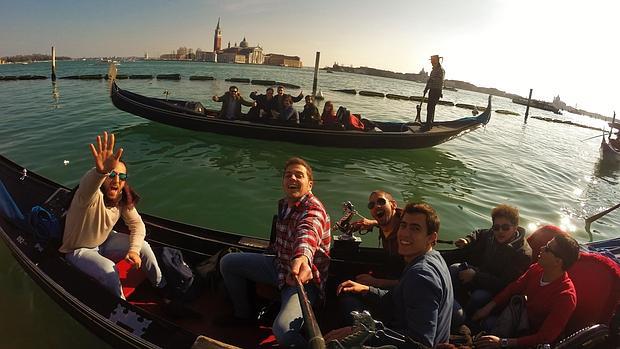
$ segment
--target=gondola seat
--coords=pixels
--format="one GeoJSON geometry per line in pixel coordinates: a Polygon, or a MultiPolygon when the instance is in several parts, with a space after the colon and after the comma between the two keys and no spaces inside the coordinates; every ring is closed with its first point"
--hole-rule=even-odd
{"type": "Polygon", "coordinates": [[[123,259],[116,264],[124,295],[127,300],[135,290],[146,278],[146,274],[142,270],[138,270],[132,267],[131,263],[123,259]]]}

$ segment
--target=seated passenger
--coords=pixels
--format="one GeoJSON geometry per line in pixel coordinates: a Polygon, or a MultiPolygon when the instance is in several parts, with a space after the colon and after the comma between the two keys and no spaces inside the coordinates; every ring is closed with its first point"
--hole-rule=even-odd
{"type": "Polygon", "coordinates": [[[315,126],[320,125],[321,121],[321,117],[317,107],[314,103],[314,98],[310,95],[306,95],[305,100],[306,103],[303,110],[300,114],[300,123],[302,124],[315,126]]]}
{"type": "Polygon", "coordinates": [[[477,348],[534,347],[539,344],[552,343],[556,341],[562,332],[574,311],[577,303],[577,296],[575,288],[566,271],[575,263],[579,255],[579,245],[572,237],[564,233],[556,236],[541,249],[539,260],[534,264],[517,280],[511,283],[486,305],[475,313],[473,317],[474,321],[486,319],[483,324],[484,328],[490,330],[491,335],[482,336],[475,343],[477,348]],[[504,327],[504,323],[494,324],[494,317],[489,315],[496,309],[503,309],[509,302],[514,295],[524,295],[526,299],[525,309],[527,316],[529,330],[525,334],[517,333],[501,338],[493,333],[504,327]]]}
{"type": "Polygon", "coordinates": [[[118,272],[114,264],[124,259],[137,268],[143,268],[152,284],[158,288],[163,288],[166,284],[150,245],[144,240],[146,231],[145,226],[135,207],[140,198],[127,183],[127,168],[124,162],[120,159],[123,152],[122,147],[114,153],[115,135],[104,132],[102,136],[97,136],[97,147],[90,145],[95,167],[89,170],[82,178],[67,213],[62,245],[59,249],[67,261],[78,269],[94,278],[113,294],[124,299],[118,272]],[[121,216],[130,231],[129,235],[112,230],[121,216]]]}
{"type": "Polygon", "coordinates": [[[298,102],[302,100],[304,95],[303,96],[303,91],[300,91],[300,94],[296,97],[292,97],[291,95],[287,94],[284,93],[284,88],[281,84],[277,88],[277,93],[274,97],[276,105],[277,113],[281,113],[285,107],[284,105],[284,101],[287,96],[291,98],[291,106],[294,102],[298,102]]]}
{"type": "Polygon", "coordinates": [[[212,100],[216,102],[223,102],[222,107],[219,114],[219,118],[231,120],[233,119],[237,119],[241,117],[241,105],[249,106],[251,107],[256,105],[256,103],[246,101],[240,96],[237,86],[231,86],[228,92],[221,96],[213,96],[212,100]]]}
{"type": "Polygon", "coordinates": [[[266,89],[266,94],[257,95],[257,91],[250,93],[250,98],[256,101],[256,106],[252,107],[248,113],[248,117],[252,120],[264,120],[273,118],[272,110],[276,110],[276,102],[274,98],[274,89],[270,87],[266,89]]]}
{"type": "Polygon", "coordinates": [[[299,124],[299,115],[293,106],[292,96],[286,96],[283,101],[284,109],[280,112],[273,112],[277,117],[279,121],[292,124],[299,124]]]}
{"type": "Polygon", "coordinates": [[[503,204],[494,208],[491,213],[493,226],[489,229],[477,229],[465,237],[456,240],[455,245],[460,249],[449,251],[443,255],[449,265],[456,299],[464,307],[465,315],[470,317],[480,308],[486,304],[500,291],[526,271],[532,262],[532,251],[525,239],[525,230],[519,226],[519,213],[517,208],[503,204]]]}
{"type": "Polygon", "coordinates": [[[321,123],[326,126],[337,125],[341,123],[337,120],[336,112],[334,109],[333,103],[330,101],[326,101],[321,116],[321,123]]]}
{"type": "Polygon", "coordinates": [[[375,190],[370,195],[368,202],[368,208],[371,214],[374,219],[364,219],[351,223],[352,228],[356,230],[369,230],[376,226],[379,228],[378,238],[383,249],[388,254],[388,266],[386,266],[387,273],[378,275],[363,274],[357,275],[355,281],[370,286],[385,288],[389,288],[395,286],[398,282],[398,278],[401,273],[404,266],[402,258],[398,253],[398,247],[397,232],[399,228],[402,209],[398,208],[396,201],[390,193],[379,190],[375,190]]]}
{"type": "MultiPolygon", "coordinates": [[[[435,211],[429,204],[416,204],[410,203],[405,208],[401,218],[398,233],[398,250],[407,264],[397,285],[389,291],[348,280],[340,284],[337,289],[338,294],[352,293],[365,295],[365,308],[372,308],[371,313],[374,318],[382,321],[390,328],[427,347],[433,347],[438,344],[448,342],[453,304],[453,292],[448,268],[440,253],[432,248],[437,243],[440,221],[435,211]]],[[[352,333],[352,327],[345,327],[331,332],[325,337],[326,341],[340,339],[352,333]]],[[[384,339],[374,337],[366,345],[378,346],[386,344],[384,339]]]]}

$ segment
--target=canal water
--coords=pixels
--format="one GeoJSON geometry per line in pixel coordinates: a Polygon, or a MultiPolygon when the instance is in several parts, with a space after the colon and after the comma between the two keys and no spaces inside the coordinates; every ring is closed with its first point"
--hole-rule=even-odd
{"type": "MultiPolygon", "coordinates": [[[[590,239],[584,228],[584,218],[617,203],[619,169],[602,161],[599,154],[600,137],[584,140],[602,133],[594,130],[533,119],[524,124],[523,117],[493,113],[488,125],[436,147],[416,150],[352,149],[325,148],[239,138],[191,131],[154,123],[116,109],[110,102],[107,81],[59,80],[54,85],[49,79],[41,81],[0,81],[0,153],[31,170],[69,186],[75,185],[83,173],[93,165],[88,146],[102,130],[114,131],[129,166],[130,182],[141,195],[140,211],[184,222],[266,238],[277,199],[282,195],[280,180],[284,161],[291,156],[302,156],[313,166],[315,175],[314,192],[325,204],[334,222],[341,216],[341,203],[346,200],[353,202],[363,215],[368,215],[365,205],[370,190],[382,189],[392,192],[401,206],[410,201],[426,201],[436,208],[441,219],[440,239],[454,239],[478,228],[490,226],[490,211],[497,204],[506,203],[519,207],[522,225],[531,233],[540,224],[558,224],[584,243],[590,239]]],[[[7,348],[62,347],[107,347],[64,312],[32,282],[2,244],[0,252],[0,336],[7,348]]],[[[224,93],[230,85],[225,78],[245,78],[281,81],[301,86],[304,93],[311,92],[313,70],[305,69],[188,62],[138,62],[120,62],[118,74],[181,74],[181,81],[147,80],[120,80],[118,86],[144,95],[198,101],[211,108],[220,108],[210,97],[224,93]],[[211,75],[215,81],[189,81],[190,75],[211,75]]],[[[366,118],[384,121],[411,121],[415,114],[415,102],[344,94],[332,90],[348,88],[406,95],[422,95],[424,85],[419,83],[345,73],[330,74],[320,71],[319,88],[336,107],[342,105],[366,118]]],[[[58,76],[107,73],[107,65],[92,61],[58,62],[58,76]]],[[[615,237],[620,223],[620,213],[613,212],[591,225],[594,240],[615,237]]],[[[0,65],[0,75],[49,75],[49,62],[25,65],[0,65]]],[[[487,95],[461,90],[444,92],[444,100],[486,107],[487,95]]],[[[606,126],[604,121],[567,113],[561,116],[531,108],[530,115],[563,119],[599,128],[606,126]]],[[[472,115],[468,109],[438,105],[435,120],[449,120],[472,115]]],[[[492,97],[493,110],[504,109],[524,114],[526,108],[502,97],[492,97]]],[[[254,90],[264,92],[265,86],[236,83],[245,98],[254,90]]],[[[365,246],[377,246],[376,232],[365,236],[365,246]]],[[[293,96],[301,92],[296,89],[287,89],[293,96]]],[[[527,94],[527,85],[523,91],[510,91],[527,94]]]]}

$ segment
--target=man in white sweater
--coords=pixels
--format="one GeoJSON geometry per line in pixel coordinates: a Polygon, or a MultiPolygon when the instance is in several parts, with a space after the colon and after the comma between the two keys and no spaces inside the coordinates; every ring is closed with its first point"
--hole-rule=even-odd
{"type": "Polygon", "coordinates": [[[144,268],[149,279],[155,287],[161,288],[166,285],[150,245],[144,239],[146,232],[145,226],[135,207],[139,197],[127,183],[127,167],[120,159],[123,152],[121,147],[114,153],[115,135],[104,132],[102,136],[97,136],[97,146],[89,145],[96,165],[83,176],[68,211],[62,245],[59,250],[71,264],[97,280],[111,292],[124,299],[116,263],[124,258],[136,268],[144,268]],[[130,231],[129,235],[117,232],[112,230],[121,216],[130,231]]]}

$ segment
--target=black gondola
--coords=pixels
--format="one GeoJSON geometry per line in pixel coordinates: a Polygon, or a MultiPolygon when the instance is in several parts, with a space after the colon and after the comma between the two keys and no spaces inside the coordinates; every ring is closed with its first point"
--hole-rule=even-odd
{"type": "Polygon", "coordinates": [[[227,120],[216,118],[218,112],[214,110],[195,109],[196,102],[169,100],[147,97],[122,89],[114,82],[111,88],[111,98],[114,105],[124,111],[154,121],[177,127],[198,131],[210,132],[241,137],[322,146],[354,148],[396,148],[407,149],[431,147],[450,140],[489,122],[491,114],[491,96],[489,96],[488,105],[485,111],[476,117],[467,117],[456,120],[435,122],[431,131],[421,131],[420,123],[374,122],[374,128],[368,131],[340,130],[284,124],[251,122],[246,120],[227,120]]]}
{"type": "MultiPolygon", "coordinates": [[[[264,326],[246,326],[234,328],[219,328],[212,324],[213,317],[226,306],[217,290],[207,289],[188,306],[204,315],[200,319],[174,317],[162,310],[157,294],[148,282],[137,282],[134,289],[125,302],[101,287],[98,282],[82,273],[69,264],[54,248],[44,248],[34,240],[31,229],[0,214],[0,236],[23,268],[42,289],[78,321],[109,344],[116,348],[237,348],[270,347],[274,344],[270,329],[264,326]]],[[[231,233],[194,226],[141,213],[148,232],[147,239],[152,246],[171,246],[181,249],[190,265],[225,248],[235,247],[245,251],[262,252],[268,244],[268,240],[243,236],[231,233]]],[[[67,188],[23,168],[0,155],[0,181],[21,212],[29,212],[30,208],[68,191],[67,188]]],[[[335,282],[371,270],[381,273],[387,264],[382,249],[335,244],[332,248],[332,259],[328,289],[328,306],[333,300],[335,282]]],[[[596,325],[558,344],[558,348],[568,348],[584,342],[598,344],[607,339],[609,332],[605,326],[596,325]]],[[[333,327],[335,305],[322,307],[318,317],[321,326],[328,329],[333,327]]],[[[593,243],[593,246],[619,255],[620,238],[608,241],[593,243]]],[[[0,194],[0,207],[8,207],[8,200],[0,194]]],[[[130,282],[129,277],[123,280],[124,287],[130,282]]],[[[118,225],[116,230],[124,231],[123,225],[118,225]]],[[[601,344],[606,348],[611,342],[601,344]]],[[[590,347],[583,344],[580,348],[590,347]]]]}
{"type": "Polygon", "coordinates": [[[615,118],[616,116],[614,111],[612,122],[608,123],[610,129],[608,134],[603,134],[601,145],[601,155],[604,160],[608,160],[612,162],[620,162],[620,123],[615,123],[615,118]],[[617,130],[614,138],[612,138],[614,130],[617,130]]]}

